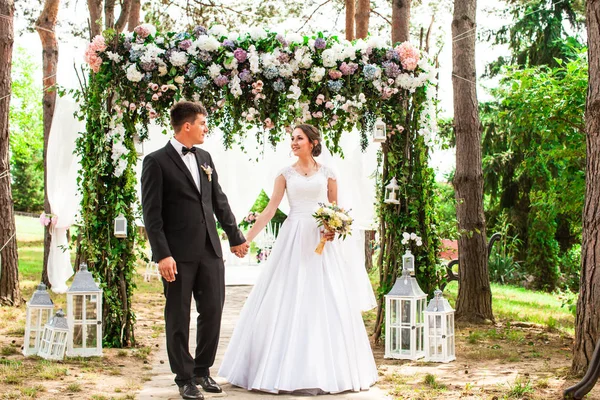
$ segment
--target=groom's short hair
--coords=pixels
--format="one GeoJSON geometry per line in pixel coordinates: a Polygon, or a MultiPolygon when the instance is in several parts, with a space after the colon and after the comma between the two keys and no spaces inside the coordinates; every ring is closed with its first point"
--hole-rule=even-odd
{"type": "Polygon", "coordinates": [[[170,113],[170,119],[171,125],[175,132],[179,132],[182,126],[187,122],[194,123],[199,114],[206,116],[208,115],[207,111],[205,107],[199,103],[187,101],[181,101],[172,106],[170,113]]]}

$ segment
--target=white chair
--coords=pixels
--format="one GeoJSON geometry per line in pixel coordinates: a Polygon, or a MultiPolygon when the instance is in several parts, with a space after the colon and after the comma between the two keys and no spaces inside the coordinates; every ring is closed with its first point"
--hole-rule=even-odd
{"type": "Polygon", "coordinates": [[[149,250],[148,248],[147,253],[149,260],[146,265],[144,276],[144,281],[149,282],[153,276],[156,276],[160,281],[161,277],[160,272],[159,273],[158,267],[158,263],[152,261],[152,254],[150,248],[149,250]]]}

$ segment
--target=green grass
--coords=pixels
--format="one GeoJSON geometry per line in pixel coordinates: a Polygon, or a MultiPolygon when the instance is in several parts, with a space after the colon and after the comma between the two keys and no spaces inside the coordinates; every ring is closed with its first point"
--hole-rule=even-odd
{"type": "MultiPolygon", "coordinates": [[[[555,329],[573,335],[574,333],[574,316],[565,308],[561,307],[561,300],[555,295],[549,293],[532,291],[519,287],[504,285],[500,285],[491,283],[492,295],[492,307],[496,320],[517,322],[516,321],[533,323],[545,326],[549,329],[555,329]]],[[[458,286],[457,282],[452,282],[446,286],[445,295],[451,300],[451,304],[455,304],[458,286]]]]}
{"type": "Polygon", "coordinates": [[[17,239],[19,242],[34,241],[42,241],[44,234],[44,229],[40,223],[38,218],[27,217],[23,216],[15,216],[16,225],[17,233],[17,239]]]}

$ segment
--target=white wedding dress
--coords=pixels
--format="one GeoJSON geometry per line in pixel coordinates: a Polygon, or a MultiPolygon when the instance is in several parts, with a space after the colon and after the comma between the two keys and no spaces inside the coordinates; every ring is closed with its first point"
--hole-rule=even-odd
{"type": "Polygon", "coordinates": [[[348,270],[339,239],[326,243],[322,256],[314,252],[320,240],[320,229],[312,215],[320,203],[327,202],[327,178],[335,178],[329,168],[321,165],[318,172],[308,177],[303,176],[290,166],[280,171],[286,180],[286,189],[290,207],[289,215],[281,228],[276,242],[261,274],[244,306],[218,373],[234,385],[248,389],[273,393],[290,392],[313,394],[366,390],[376,382],[378,374],[356,296],[346,283],[348,270]]]}

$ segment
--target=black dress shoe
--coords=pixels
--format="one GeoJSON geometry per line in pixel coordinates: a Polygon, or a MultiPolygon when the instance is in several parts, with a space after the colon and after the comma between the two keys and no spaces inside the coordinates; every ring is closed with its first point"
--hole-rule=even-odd
{"type": "Polygon", "coordinates": [[[204,398],[203,394],[202,394],[194,383],[187,383],[182,386],[179,387],[179,392],[183,399],[198,399],[203,400],[204,398]]]}
{"type": "Polygon", "coordinates": [[[209,376],[202,376],[200,377],[196,376],[195,379],[195,383],[198,385],[202,386],[202,387],[206,392],[215,393],[221,393],[222,391],[221,387],[209,376]]]}

